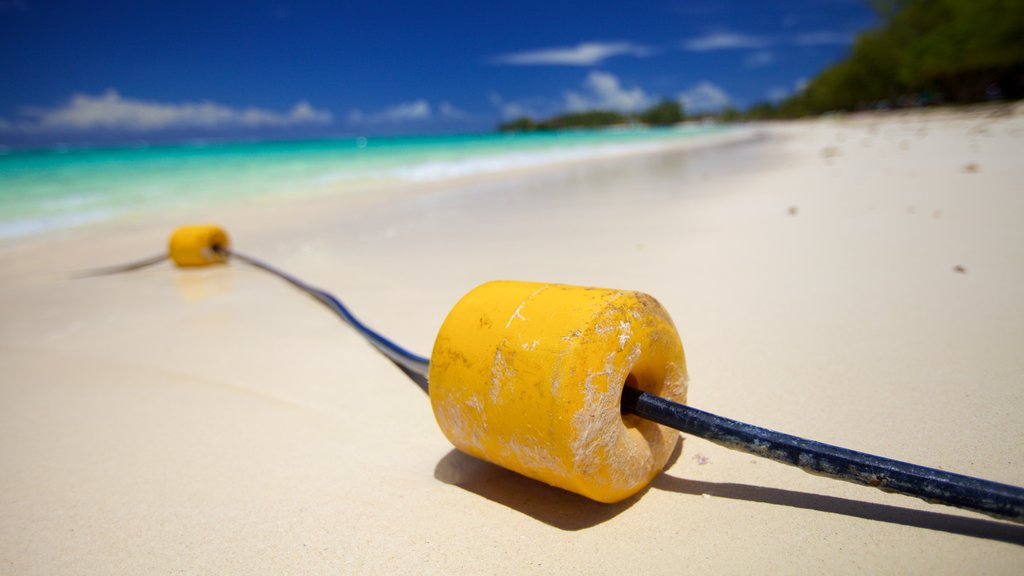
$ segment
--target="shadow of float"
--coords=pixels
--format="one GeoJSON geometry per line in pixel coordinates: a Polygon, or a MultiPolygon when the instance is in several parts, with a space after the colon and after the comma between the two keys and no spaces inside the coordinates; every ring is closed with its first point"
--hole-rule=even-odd
{"type": "MultiPolygon", "coordinates": [[[[683,479],[662,473],[644,490],[620,503],[602,504],[564,490],[547,485],[457,451],[453,449],[437,463],[434,475],[437,480],[460,488],[517,511],[560,530],[573,531],[589,528],[609,520],[632,507],[650,488],[694,496],[702,495],[803,509],[984,539],[1024,546],[1024,526],[993,520],[966,517],[939,512],[925,511],[818,494],[733,483],[715,483],[683,479]]],[[[682,441],[676,447],[664,469],[670,469],[681,454],[682,441]]]]}
{"type": "MultiPolygon", "coordinates": [[[[611,519],[635,504],[650,487],[619,503],[607,504],[596,502],[582,496],[531,479],[477,458],[452,450],[440,460],[435,468],[434,476],[437,480],[460,488],[517,511],[556,528],[567,531],[575,531],[591,527],[611,519]]],[[[665,467],[670,468],[681,454],[682,440],[676,446],[665,467]]]]}
{"type": "Polygon", "coordinates": [[[683,479],[662,473],[652,483],[651,488],[696,496],[702,495],[791,507],[931,530],[1020,545],[1024,545],[1024,527],[999,521],[965,517],[939,512],[925,511],[824,495],[773,488],[730,483],[715,483],[683,479]]]}
{"type": "Polygon", "coordinates": [[[639,496],[634,496],[622,502],[614,504],[603,504],[564,490],[556,488],[452,449],[436,466],[434,476],[440,481],[458,487],[529,516],[554,527],[568,531],[574,531],[594,526],[610,519],[632,506],[639,496]]]}

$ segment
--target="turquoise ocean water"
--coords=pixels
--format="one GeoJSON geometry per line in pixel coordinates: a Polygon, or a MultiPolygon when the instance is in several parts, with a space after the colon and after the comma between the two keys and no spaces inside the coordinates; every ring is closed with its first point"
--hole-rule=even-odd
{"type": "Polygon", "coordinates": [[[150,212],[204,202],[296,195],[343,194],[393,183],[428,182],[559,162],[659,145],[721,129],[710,127],[684,127],[663,129],[586,130],[521,134],[500,134],[256,142],[204,143],[144,147],[8,151],[0,155],[0,238],[27,236],[58,228],[77,226],[141,212],[150,212]]]}

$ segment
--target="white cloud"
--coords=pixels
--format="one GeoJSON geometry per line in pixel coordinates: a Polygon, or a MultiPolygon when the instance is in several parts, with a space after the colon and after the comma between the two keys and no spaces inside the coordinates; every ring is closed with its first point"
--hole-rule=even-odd
{"type": "Polygon", "coordinates": [[[469,118],[469,114],[450,103],[445,101],[441,101],[438,106],[439,115],[445,118],[461,120],[469,118]]]}
{"type": "Polygon", "coordinates": [[[855,39],[854,35],[848,33],[844,33],[825,31],[817,31],[798,34],[792,38],[791,42],[796,45],[803,46],[840,45],[848,45],[853,43],[855,39]]]}
{"type": "Polygon", "coordinates": [[[805,91],[809,83],[809,79],[806,77],[800,77],[795,80],[792,89],[780,86],[774,87],[766,92],[767,99],[775,102],[779,102],[795,94],[799,94],[805,91]]]}
{"type": "Polygon", "coordinates": [[[438,104],[436,110],[426,99],[417,99],[409,102],[402,103],[374,112],[365,112],[360,109],[352,109],[347,117],[348,122],[354,124],[371,124],[420,122],[438,119],[461,120],[468,119],[470,115],[449,102],[443,101],[438,104]]]}
{"type": "Polygon", "coordinates": [[[683,48],[689,51],[698,52],[733,49],[743,49],[762,48],[772,44],[771,39],[763,37],[731,32],[717,32],[688,40],[683,43],[683,48]]]}
{"type": "Polygon", "coordinates": [[[584,42],[572,47],[555,47],[517,52],[500,55],[493,58],[493,63],[509,65],[549,65],[588,66],[597,64],[610,57],[625,55],[637,57],[643,57],[651,54],[652,50],[644,46],[628,42],[584,42]]]}
{"type": "Polygon", "coordinates": [[[722,31],[708,34],[703,36],[692,38],[682,43],[683,49],[694,52],[703,52],[736,49],[759,49],[779,45],[816,46],[831,45],[849,45],[855,40],[855,36],[848,33],[829,31],[816,31],[799,33],[784,38],[752,35],[727,31],[722,31]]]}
{"type": "Polygon", "coordinates": [[[429,119],[432,115],[430,103],[423,99],[413,101],[399,104],[377,112],[366,113],[359,109],[352,110],[347,117],[350,123],[396,123],[429,119]]]}
{"type": "Polygon", "coordinates": [[[760,50],[750,54],[744,61],[745,66],[752,68],[767,66],[775,62],[776,58],[773,52],[766,50],[760,50]]]}
{"type": "Polygon", "coordinates": [[[61,131],[116,130],[141,132],[175,128],[205,128],[229,126],[248,127],[277,127],[304,124],[329,124],[332,120],[332,113],[314,108],[307,102],[301,101],[288,111],[278,112],[254,107],[236,108],[210,101],[177,103],[156,102],[124,97],[115,90],[108,90],[100,95],[76,94],[65,104],[52,108],[31,107],[23,109],[18,120],[0,119],[0,130],[30,132],[61,131]]]}
{"type": "Polygon", "coordinates": [[[414,101],[397,105],[387,109],[381,113],[382,117],[388,120],[397,121],[417,120],[429,118],[431,115],[431,105],[425,100],[419,99],[414,101]]]}
{"type": "Polygon", "coordinates": [[[694,87],[684,91],[679,95],[679,99],[687,112],[693,112],[698,113],[719,110],[731,104],[732,100],[730,96],[719,86],[709,81],[705,80],[695,85],[694,87]]]}
{"type": "Polygon", "coordinates": [[[491,92],[489,95],[489,100],[494,107],[498,109],[503,119],[515,119],[525,117],[535,118],[540,115],[534,107],[518,102],[514,102],[506,101],[498,92],[491,92]]]}
{"type": "Polygon", "coordinates": [[[790,94],[789,89],[784,87],[773,87],[766,92],[766,96],[768,100],[775,102],[779,102],[786,99],[790,94]]]}
{"type": "Polygon", "coordinates": [[[533,117],[537,115],[533,110],[533,109],[519,103],[511,102],[503,105],[501,108],[502,115],[507,118],[533,117]]]}
{"type": "Polygon", "coordinates": [[[290,115],[295,121],[324,122],[329,122],[333,119],[333,115],[325,111],[315,109],[306,101],[301,101],[292,108],[290,115]]]}
{"type": "Polygon", "coordinates": [[[650,104],[651,99],[642,88],[637,87],[629,89],[623,87],[617,77],[607,72],[593,71],[588,76],[585,82],[586,94],[573,91],[566,92],[565,97],[566,107],[571,110],[578,111],[593,109],[608,109],[630,111],[638,110],[650,104]]]}

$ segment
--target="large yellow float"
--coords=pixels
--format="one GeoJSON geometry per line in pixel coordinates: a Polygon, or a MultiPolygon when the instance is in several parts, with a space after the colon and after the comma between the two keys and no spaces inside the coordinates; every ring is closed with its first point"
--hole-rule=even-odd
{"type": "Polygon", "coordinates": [[[682,345],[669,315],[653,297],[638,292],[523,282],[491,282],[475,288],[457,303],[441,327],[430,360],[429,378],[430,396],[435,418],[446,436],[459,450],[539,480],[603,502],[617,502],[641,490],[662,470],[678,439],[679,432],[633,415],[621,415],[620,405],[624,384],[679,402],[685,402],[687,377],[682,345]]]}

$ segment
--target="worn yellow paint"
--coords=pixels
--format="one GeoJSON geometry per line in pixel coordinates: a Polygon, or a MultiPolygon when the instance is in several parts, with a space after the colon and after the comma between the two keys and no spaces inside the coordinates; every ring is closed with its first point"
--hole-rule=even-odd
{"type": "Polygon", "coordinates": [[[181,227],[175,230],[169,241],[169,256],[176,265],[182,267],[196,267],[225,262],[226,258],[212,249],[216,246],[229,248],[229,240],[226,233],[221,227],[214,225],[193,225],[181,227]]]}
{"type": "Polygon", "coordinates": [[[687,377],[682,345],[673,322],[663,307],[651,296],[637,292],[537,283],[500,281],[480,285],[461,299],[449,314],[439,332],[430,361],[429,384],[432,407],[440,429],[459,450],[528,476],[602,502],[617,502],[640,491],[662,470],[678,439],[678,432],[649,421],[620,414],[621,391],[628,378],[632,386],[680,402],[685,402],[687,377]]]}

